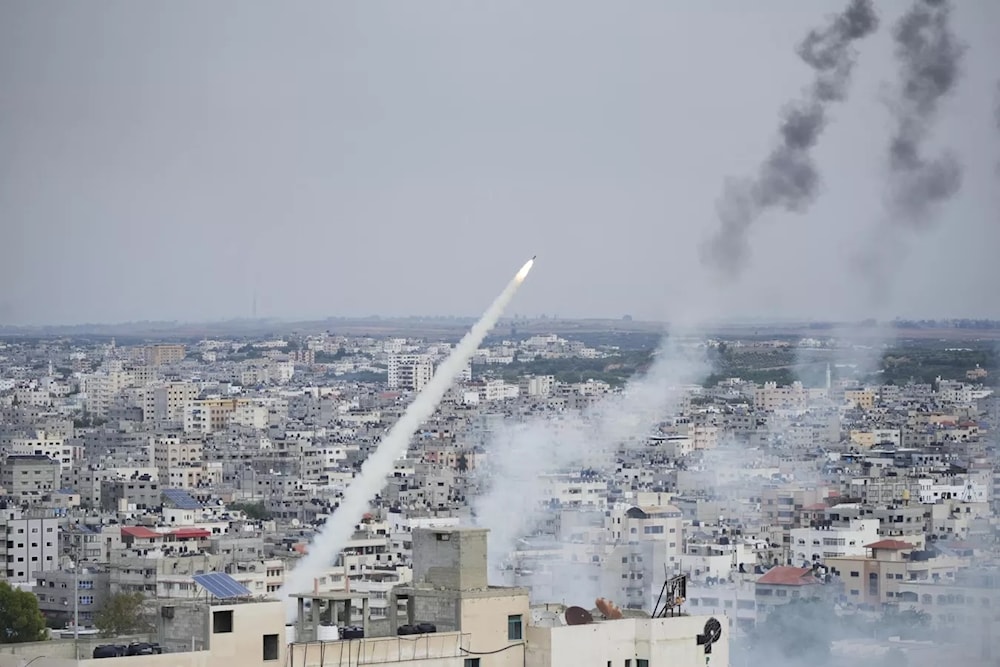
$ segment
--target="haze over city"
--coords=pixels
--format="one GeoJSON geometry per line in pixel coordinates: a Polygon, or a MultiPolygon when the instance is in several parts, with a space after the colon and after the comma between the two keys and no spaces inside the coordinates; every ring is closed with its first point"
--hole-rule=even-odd
{"type": "Polygon", "coordinates": [[[471,315],[522,260],[538,253],[540,265],[509,311],[528,316],[674,318],[704,312],[734,316],[821,318],[999,316],[1000,304],[991,291],[1000,274],[993,256],[1000,243],[997,104],[1000,4],[986,0],[957,2],[951,25],[965,49],[953,90],[942,99],[928,137],[928,151],[953,150],[964,168],[961,186],[920,233],[882,233],[888,215],[887,143],[893,127],[889,104],[899,77],[890,28],[910,3],[878,3],[882,28],[860,42],[846,100],[830,108],[827,126],[812,154],[820,179],[817,198],[802,214],[768,210],[750,231],[746,268],[735,282],[722,281],[701,263],[699,250],[718,225],[715,207],[727,178],[751,174],[773,147],[782,109],[802,96],[813,75],[793,49],[823,15],[841,11],[843,2],[689,3],[508,2],[452,3],[429,0],[418,3],[3,3],[0,11],[0,324],[111,322],[149,319],[212,320],[252,316],[290,318],[379,315],[471,315]],[[892,249],[885,299],[864,299],[873,288],[855,261],[870,244],[892,249]]]}
{"type": "Polygon", "coordinates": [[[996,666],[1000,650],[1000,301],[992,291],[1000,276],[1000,4],[992,0],[741,0],[604,3],[586,0],[282,2],[34,2],[0,3],[0,536],[0,667],[90,667],[108,657],[128,666],[433,667],[885,667],[996,666]]]}

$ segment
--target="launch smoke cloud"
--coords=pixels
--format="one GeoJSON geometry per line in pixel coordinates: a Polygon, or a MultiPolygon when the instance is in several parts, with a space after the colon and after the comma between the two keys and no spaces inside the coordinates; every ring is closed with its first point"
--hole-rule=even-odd
{"type": "Polygon", "coordinates": [[[894,27],[895,54],[899,64],[900,82],[891,106],[895,125],[889,147],[888,161],[891,179],[891,217],[895,222],[918,228],[929,224],[935,205],[947,200],[959,191],[962,181],[962,167],[954,153],[947,150],[933,158],[926,157],[924,147],[933,123],[938,116],[941,103],[953,90],[960,74],[960,67],[966,48],[956,37],[950,27],[951,3],[946,0],[917,0],[894,27]]]}
{"type": "MultiPolygon", "coordinates": [[[[692,385],[701,382],[711,371],[703,348],[686,346],[683,337],[673,335],[665,338],[658,348],[646,373],[632,378],[620,393],[609,394],[582,409],[560,409],[554,413],[541,413],[521,423],[505,424],[494,434],[486,449],[487,466],[479,473],[488,486],[472,503],[476,525],[490,529],[489,558],[492,574],[502,580],[504,560],[516,549],[520,539],[533,533],[543,518],[555,510],[547,506],[542,475],[555,473],[578,472],[585,466],[604,470],[614,462],[618,448],[631,441],[643,442],[659,421],[676,411],[692,385]]],[[[573,563],[561,562],[551,584],[556,600],[564,600],[574,604],[609,593],[578,577],[573,563]]]]}
{"type": "Polygon", "coordinates": [[[277,596],[286,603],[286,618],[293,621],[297,610],[291,595],[312,590],[314,578],[321,576],[329,568],[352,535],[356,524],[360,521],[374,498],[383,488],[396,460],[403,455],[420,425],[432,416],[448,389],[452,386],[489,332],[493,328],[533,265],[534,257],[525,264],[451,353],[438,367],[431,380],[416,397],[375,450],[365,461],[360,472],[348,488],[339,506],[310,544],[307,554],[290,573],[277,596]]]}
{"type": "Polygon", "coordinates": [[[855,42],[873,33],[879,25],[871,0],[852,0],[843,12],[831,18],[824,27],[811,30],[796,49],[797,54],[814,71],[815,77],[804,97],[788,106],[784,111],[777,144],[752,179],[728,180],[718,205],[719,230],[702,248],[702,262],[727,277],[736,277],[745,266],[748,252],[747,236],[752,225],[767,210],[779,207],[792,212],[802,212],[815,198],[821,181],[811,153],[828,121],[828,105],[845,99],[856,59],[855,42]]]}

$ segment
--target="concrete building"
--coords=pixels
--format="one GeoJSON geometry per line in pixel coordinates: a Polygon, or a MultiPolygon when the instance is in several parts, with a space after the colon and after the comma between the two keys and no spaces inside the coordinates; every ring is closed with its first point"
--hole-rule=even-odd
{"type": "Polygon", "coordinates": [[[62,471],[70,470],[74,460],[73,447],[66,444],[66,440],[63,436],[38,430],[34,437],[22,438],[12,438],[9,454],[25,456],[46,456],[60,463],[62,471]]]}
{"type": "Polygon", "coordinates": [[[758,623],[771,610],[797,599],[810,599],[822,597],[824,585],[811,568],[801,568],[789,566],[778,566],[771,569],[757,580],[755,584],[755,592],[757,616],[758,623]]]}
{"type": "Polygon", "coordinates": [[[27,502],[57,491],[60,487],[61,473],[61,465],[58,461],[43,455],[10,455],[0,465],[0,485],[8,495],[27,502]]]}
{"type": "Polygon", "coordinates": [[[433,364],[427,355],[417,354],[389,354],[387,361],[387,386],[391,389],[404,388],[419,391],[428,383],[433,375],[433,364]]]}
{"type": "Polygon", "coordinates": [[[903,582],[952,580],[958,571],[969,565],[968,559],[951,556],[941,556],[922,550],[910,543],[891,539],[886,539],[866,545],[866,556],[827,559],[826,565],[838,571],[844,586],[844,593],[852,604],[878,608],[885,604],[893,605],[906,598],[901,596],[903,582]]]}
{"type": "Polygon", "coordinates": [[[252,405],[251,401],[247,399],[229,398],[213,398],[211,399],[201,399],[189,402],[184,407],[183,429],[185,433],[211,433],[223,430],[227,427],[236,411],[245,406],[252,405]]]}
{"type": "Polygon", "coordinates": [[[143,393],[143,421],[159,421],[183,423],[185,406],[199,397],[199,387],[194,382],[169,382],[158,385],[145,387],[143,393]]]}
{"type": "Polygon", "coordinates": [[[144,350],[144,358],[147,365],[153,367],[181,362],[185,357],[185,346],[178,344],[162,344],[147,346],[144,350]]]}
{"type": "Polygon", "coordinates": [[[796,564],[808,565],[829,558],[847,556],[864,556],[865,546],[877,541],[880,522],[876,519],[850,519],[839,526],[828,520],[814,521],[810,527],[790,529],[791,545],[791,557],[796,564]]]}
{"type": "Polygon", "coordinates": [[[0,533],[7,536],[0,543],[0,561],[6,563],[4,574],[6,579],[13,582],[29,582],[36,572],[47,572],[59,568],[59,518],[41,513],[24,514],[19,507],[6,503],[0,506],[0,533]]]}
{"type": "Polygon", "coordinates": [[[100,493],[101,505],[102,510],[110,512],[129,509],[142,510],[151,510],[160,506],[162,492],[158,481],[155,476],[144,474],[137,474],[127,478],[119,476],[102,480],[100,484],[101,489],[100,493]]]}
{"type": "Polygon", "coordinates": [[[40,610],[52,626],[71,627],[78,616],[80,628],[92,627],[97,613],[108,598],[110,589],[108,572],[81,567],[78,574],[75,568],[38,573],[32,590],[38,600],[40,610]],[[73,600],[74,592],[78,598],[75,606],[73,600]]]}
{"type": "Polygon", "coordinates": [[[625,618],[598,622],[582,625],[530,626],[527,633],[528,645],[524,664],[536,667],[577,667],[581,665],[601,665],[647,667],[652,665],[691,666],[708,664],[717,667],[729,665],[728,627],[723,623],[722,638],[713,644],[710,653],[706,653],[705,646],[698,643],[697,637],[701,635],[710,620],[709,616],[680,616],[668,618],[625,618]]]}

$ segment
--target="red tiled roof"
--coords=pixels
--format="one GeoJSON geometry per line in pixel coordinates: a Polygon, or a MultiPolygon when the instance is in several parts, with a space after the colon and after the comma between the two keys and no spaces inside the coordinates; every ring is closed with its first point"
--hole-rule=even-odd
{"type": "Polygon", "coordinates": [[[906,550],[916,548],[912,544],[898,540],[887,539],[866,545],[865,548],[870,549],[893,550],[906,550]]]}
{"type": "Polygon", "coordinates": [[[802,585],[817,584],[818,580],[814,577],[810,568],[800,568],[789,566],[780,566],[772,568],[755,582],[761,584],[796,586],[802,585]]]}
{"type": "Polygon", "coordinates": [[[155,539],[163,536],[162,534],[143,526],[121,526],[121,535],[124,537],[128,537],[144,539],[155,539]]]}
{"type": "Polygon", "coordinates": [[[170,532],[173,537],[185,539],[190,538],[206,538],[211,536],[211,532],[209,530],[202,528],[180,528],[170,532]]]}

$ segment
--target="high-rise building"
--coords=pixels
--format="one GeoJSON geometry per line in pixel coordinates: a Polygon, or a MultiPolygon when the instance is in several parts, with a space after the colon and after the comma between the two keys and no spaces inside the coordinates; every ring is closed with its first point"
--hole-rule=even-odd
{"type": "Polygon", "coordinates": [[[392,389],[402,388],[420,391],[430,381],[434,371],[433,364],[426,355],[414,354],[389,354],[388,359],[387,385],[392,389]]]}

